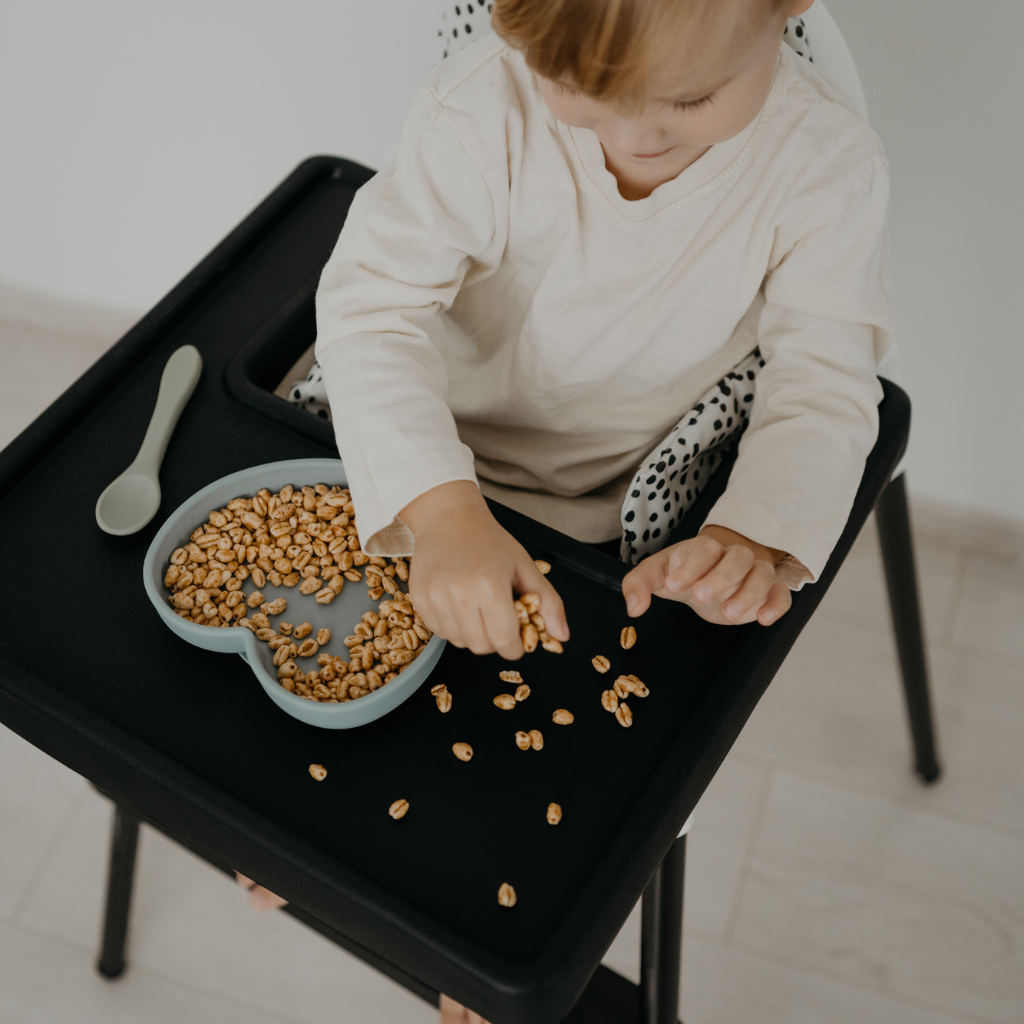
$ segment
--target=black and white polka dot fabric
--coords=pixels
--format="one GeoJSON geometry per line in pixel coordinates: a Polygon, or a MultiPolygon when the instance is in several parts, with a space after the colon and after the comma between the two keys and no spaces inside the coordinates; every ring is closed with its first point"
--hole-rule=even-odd
{"type": "Polygon", "coordinates": [[[813,63],[813,57],[805,23],[802,17],[788,19],[784,32],[783,39],[797,54],[813,63]]]}
{"type": "Polygon", "coordinates": [[[321,369],[318,363],[314,362],[306,378],[291,384],[288,391],[288,401],[311,413],[331,422],[331,412],[321,369]]]}
{"type": "Polygon", "coordinates": [[[441,25],[437,34],[440,47],[440,56],[438,62],[491,32],[491,14],[494,4],[488,0],[470,0],[455,4],[449,3],[445,5],[441,18],[441,25]]]}
{"type": "Polygon", "coordinates": [[[760,350],[756,349],[705,394],[643,462],[628,491],[621,510],[622,537],[619,557],[634,564],[663,547],[669,535],[695,501],[713,472],[738,440],[749,419],[749,410],[753,401],[756,377],[764,362],[760,350]]]}

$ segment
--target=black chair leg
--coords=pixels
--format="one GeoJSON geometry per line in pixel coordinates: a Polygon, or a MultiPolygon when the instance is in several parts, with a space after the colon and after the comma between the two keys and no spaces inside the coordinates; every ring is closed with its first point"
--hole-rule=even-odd
{"type": "Polygon", "coordinates": [[[641,953],[640,976],[641,1024],[677,1024],[682,944],[682,919],[685,869],[686,834],[676,839],[642,896],[641,953]]]}
{"type": "Polygon", "coordinates": [[[924,637],[905,477],[901,473],[889,483],[876,504],[875,513],[901,670],[914,749],[915,771],[925,783],[937,781],[941,771],[937,758],[924,637]]]}
{"type": "Polygon", "coordinates": [[[96,968],[105,978],[114,979],[122,974],[126,966],[125,951],[140,823],[139,818],[131,809],[116,803],[111,839],[108,880],[101,952],[96,968]]]}

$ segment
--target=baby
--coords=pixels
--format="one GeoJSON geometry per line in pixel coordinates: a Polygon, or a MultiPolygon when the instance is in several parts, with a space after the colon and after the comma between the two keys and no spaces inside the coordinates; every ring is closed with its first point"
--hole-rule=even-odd
{"type": "MultiPolygon", "coordinates": [[[[685,602],[710,622],[771,624],[790,608],[790,591],[817,578],[843,528],[877,429],[877,361],[890,337],[886,267],[887,164],[879,141],[836,87],[781,43],[787,19],[803,13],[813,0],[493,0],[494,33],[446,60],[428,76],[412,108],[395,159],[358,192],[317,294],[317,352],[367,553],[412,555],[410,591],[427,625],[455,645],[513,660],[522,654],[513,593],[537,592],[550,634],[567,641],[569,628],[560,598],[523,547],[494,520],[484,494],[588,543],[603,545],[623,537],[623,502],[641,498],[636,468],[708,390],[759,349],[757,380],[730,482],[695,538],[653,551],[624,578],[626,613],[639,617],[655,596],[685,602]]],[[[444,1021],[479,1019],[444,999],[444,1021]]]]}

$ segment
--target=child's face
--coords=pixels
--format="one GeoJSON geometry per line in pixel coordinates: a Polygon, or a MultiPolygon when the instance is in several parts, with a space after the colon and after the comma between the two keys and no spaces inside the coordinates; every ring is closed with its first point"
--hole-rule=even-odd
{"type": "Polygon", "coordinates": [[[625,198],[640,198],[664,182],[672,179],[713,145],[730,139],[749,125],[763,106],[771,85],[787,11],[750,23],[749,8],[737,3],[737,13],[694,62],[668,64],[653,71],[648,99],[634,110],[593,99],[564,82],[557,82],[537,76],[540,92],[555,118],[568,125],[593,130],[601,143],[609,170],[618,177],[625,198]]]}

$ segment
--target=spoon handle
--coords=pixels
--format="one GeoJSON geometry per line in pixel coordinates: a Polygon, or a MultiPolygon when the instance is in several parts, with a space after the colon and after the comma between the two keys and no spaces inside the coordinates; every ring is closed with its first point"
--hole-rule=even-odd
{"type": "Polygon", "coordinates": [[[142,444],[132,467],[156,479],[169,441],[179,418],[198,382],[202,368],[202,357],[194,346],[186,345],[177,349],[169,358],[162,375],[156,404],[142,444]]]}

